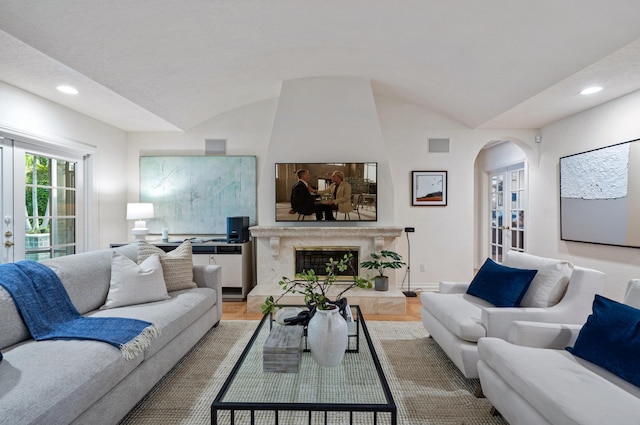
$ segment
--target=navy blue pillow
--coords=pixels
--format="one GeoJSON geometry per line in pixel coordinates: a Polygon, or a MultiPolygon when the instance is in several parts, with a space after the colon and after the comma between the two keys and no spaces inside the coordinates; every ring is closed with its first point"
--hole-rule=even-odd
{"type": "Polygon", "coordinates": [[[635,385],[640,387],[640,364],[637,359],[640,352],[640,310],[630,306],[596,295],[593,304],[593,311],[582,328],[573,347],[566,347],[568,351],[613,373],[623,379],[635,385]]]}
{"type": "Polygon", "coordinates": [[[489,302],[497,307],[514,307],[519,306],[530,284],[538,270],[519,269],[501,265],[488,258],[479,270],[469,286],[467,293],[489,302]]]}

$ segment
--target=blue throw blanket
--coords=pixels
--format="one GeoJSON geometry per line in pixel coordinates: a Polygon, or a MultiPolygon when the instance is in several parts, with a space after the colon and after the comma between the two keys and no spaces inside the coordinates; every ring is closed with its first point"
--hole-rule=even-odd
{"type": "Polygon", "coordinates": [[[159,333],[151,323],[130,318],[82,317],[73,305],[60,279],[49,267],[34,261],[20,261],[15,263],[0,264],[0,285],[10,293],[22,317],[32,336],[36,340],[67,339],[82,339],[102,341],[119,348],[125,360],[131,360],[144,350],[159,333]]]}

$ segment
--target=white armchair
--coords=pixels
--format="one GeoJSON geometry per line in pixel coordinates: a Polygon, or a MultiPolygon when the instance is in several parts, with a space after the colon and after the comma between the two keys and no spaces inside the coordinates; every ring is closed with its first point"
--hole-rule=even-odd
{"type": "Polygon", "coordinates": [[[539,348],[557,349],[561,350],[568,346],[572,346],[575,342],[583,325],[579,324],[546,323],[522,321],[515,321],[511,323],[507,340],[510,343],[528,347],[539,348]]]}
{"type": "Polygon", "coordinates": [[[488,336],[507,339],[511,322],[516,321],[525,321],[553,323],[583,324],[587,317],[591,312],[591,306],[596,293],[601,293],[604,288],[605,280],[604,273],[590,269],[574,267],[564,298],[554,306],[543,308],[527,307],[517,308],[483,308],[482,313],[482,323],[486,326],[488,336]]]}
{"type": "MultiPolygon", "coordinates": [[[[545,323],[525,321],[515,321],[510,324],[507,341],[520,346],[561,350],[569,346],[573,346],[578,336],[583,324],[551,323],[545,323]]],[[[624,298],[624,303],[633,307],[640,309],[640,279],[631,279],[627,285],[624,298]]]]}
{"type": "MultiPolygon", "coordinates": [[[[640,409],[640,387],[634,385],[602,367],[571,354],[564,348],[574,346],[582,325],[516,321],[510,325],[508,342],[495,338],[482,338],[478,344],[480,359],[477,365],[483,392],[502,416],[512,425],[527,424],[555,425],[561,424],[597,425],[601,424],[632,425],[638,424],[638,413],[640,409]]],[[[636,279],[629,282],[623,303],[640,309],[640,280],[636,279]]]]}
{"type": "MultiPolygon", "coordinates": [[[[477,344],[480,338],[489,336],[507,340],[510,324],[515,321],[529,321],[545,323],[558,323],[583,324],[590,313],[593,300],[596,293],[601,293],[605,283],[605,276],[601,271],[571,266],[570,277],[564,294],[557,304],[546,307],[495,307],[486,301],[465,293],[470,283],[450,282],[440,282],[440,292],[422,292],[421,297],[421,316],[424,327],[454,363],[467,378],[478,378],[477,362],[479,358],[477,344]]],[[[532,268],[543,268],[545,264],[558,263],[559,260],[547,259],[526,254],[518,253],[518,259],[532,262],[532,268]]]]}

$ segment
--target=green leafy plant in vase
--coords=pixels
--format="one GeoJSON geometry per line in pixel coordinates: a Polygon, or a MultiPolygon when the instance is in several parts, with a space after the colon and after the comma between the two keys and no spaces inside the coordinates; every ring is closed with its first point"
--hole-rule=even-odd
{"type": "MultiPolygon", "coordinates": [[[[356,269],[353,263],[353,255],[350,253],[343,255],[343,258],[336,260],[331,257],[326,264],[324,277],[317,275],[313,269],[309,270],[305,270],[301,273],[296,274],[294,280],[287,277],[282,277],[279,284],[283,292],[276,300],[272,295],[267,297],[261,308],[262,314],[273,313],[279,306],[280,301],[286,294],[299,294],[304,295],[304,302],[311,309],[326,310],[336,308],[336,304],[340,304],[343,294],[356,287],[367,289],[372,288],[372,283],[370,279],[359,277],[356,269]],[[336,282],[338,277],[337,272],[342,273],[350,269],[352,277],[348,284],[331,300],[329,296],[329,290],[336,282]]],[[[341,284],[346,281],[340,281],[341,284]]]]}
{"type": "Polygon", "coordinates": [[[279,302],[286,294],[299,294],[304,295],[304,301],[310,311],[301,313],[288,324],[306,325],[307,329],[307,341],[311,356],[316,363],[322,367],[333,367],[340,364],[348,344],[348,330],[345,318],[342,314],[347,307],[346,299],[342,297],[344,293],[356,287],[363,288],[371,288],[372,284],[370,279],[359,277],[353,263],[353,255],[349,253],[339,260],[330,259],[326,264],[324,276],[318,276],[314,270],[305,270],[301,273],[296,274],[294,281],[284,276],[279,284],[283,291],[282,295],[276,299],[272,296],[267,297],[261,309],[264,314],[272,313],[279,307],[279,302]],[[329,290],[337,280],[337,273],[343,273],[347,270],[351,270],[351,279],[332,301],[329,296],[329,290]]]}
{"type": "Polygon", "coordinates": [[[371,270],[375,270],[379,273],[375,278],[375,289],[378,291],[384,291],[388,290],[388,277],[384,273],[386,269],[398,269],[403,267],[406,263],[402,262],[402,257],[394,251],[382,250],[378,253],[374,252],[370,253],[371,260],[361,262],[360,267],[371,270]]]}

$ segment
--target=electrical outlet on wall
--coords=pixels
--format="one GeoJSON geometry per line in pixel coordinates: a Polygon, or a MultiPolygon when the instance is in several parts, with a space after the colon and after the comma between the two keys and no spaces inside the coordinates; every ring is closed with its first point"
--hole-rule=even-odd
{"type": "Polygon", "coordinates": [[[426,271],[426,267],[425,264],[420,264],[420,272],[424,272],[426,271]]]}

